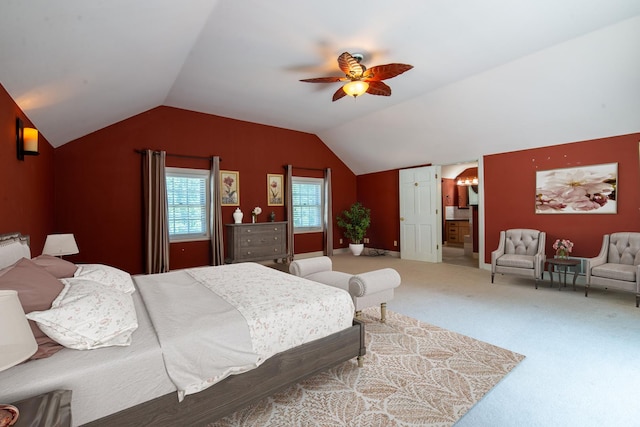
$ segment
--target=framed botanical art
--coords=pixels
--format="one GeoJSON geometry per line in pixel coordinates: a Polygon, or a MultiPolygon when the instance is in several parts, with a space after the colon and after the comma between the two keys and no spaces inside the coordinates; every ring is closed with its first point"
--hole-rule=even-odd
{"type": "Polygon", "coordinates": [[[268,206],[284,206],[283,178],[284,176],[280,174],[267,174],[267,194],[268,206]]]}
{"type": "Polygon", "coordinates": [[[610,214],[617,213],[618,163],[610,163],[590,166],[581,166],[536,172],[536,195],[535,210],[536,214],[597,214],[601,213],[610,214]]]}
{"type": "Polygon", "coordinates": [[[220,173],[221,199],[221,206],[239,206],[239,171],[227,171],[221,170],[220,173]]]}

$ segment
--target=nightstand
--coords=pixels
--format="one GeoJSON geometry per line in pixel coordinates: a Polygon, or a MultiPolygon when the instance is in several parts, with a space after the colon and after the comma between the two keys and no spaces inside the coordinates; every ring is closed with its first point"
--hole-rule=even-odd
{"type": "Polygon", "coordinates": [[[72,392],[69,390],[57,390],[12,403],[20,410],[20,415],[17,422],[13,427],[71,427],[71,398],[72,392]]]}

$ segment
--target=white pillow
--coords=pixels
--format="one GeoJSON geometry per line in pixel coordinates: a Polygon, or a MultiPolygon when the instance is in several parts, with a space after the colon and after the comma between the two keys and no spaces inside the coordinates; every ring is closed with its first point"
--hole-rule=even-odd
{"type": "Polygon", "coordinates": [[[79,264],[78,269],[74,274],[74,278],[78,278],[92,281],[107,285],[123,292],[131,294],[135,291],[135,287],[129,273],[107,265],[97,264],[79,264]]]}
{"type": "Polygon", "coordinates": [[[111,346],[128,346],[131,342],[131,336],[138,326],[134,303],[131,295],[96,282],[84,280],[73,280],[73,284],[65,280],[65,288],[53,303],[51,309],[44,311],[35,311],[25,315],[31,320],[35,321],[44,333],[65,347],[81,350],[85,350],[111,346]]]}

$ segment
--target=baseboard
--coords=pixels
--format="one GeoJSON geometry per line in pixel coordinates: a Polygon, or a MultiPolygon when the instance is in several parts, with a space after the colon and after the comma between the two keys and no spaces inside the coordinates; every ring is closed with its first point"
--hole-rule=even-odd
{"type": "MultiPolygon", "coordinates": [[[[389,256],[397,258],[400,258],[400,251],[391,251],[382,249],[372,248],[365,247],[362,255],[367,256],[389,256]]],[[[314,251],[316,252],[298,253],[294,255],[296,259],[302,259],[322,256],[325,254],[321,251],[314,251]]],[[[349,248],[338,248],[333,251],[334,255],[341,254],[349,254],[350,252],[349,248]]]]}

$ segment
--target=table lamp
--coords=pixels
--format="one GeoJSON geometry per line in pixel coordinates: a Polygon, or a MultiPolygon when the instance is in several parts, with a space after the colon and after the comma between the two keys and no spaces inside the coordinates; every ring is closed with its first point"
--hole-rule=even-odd
{"type": "MultiPolygon", "coordinates": [[[[0,371],[3,371],[27,359],[35,353],[37,349],[37,344],[19,299],[17,291],[13,290],[0,290],[0,371]]],[[[0,427],[10,426],[16,422],[19,414],[18,409],[14,406],[10,405],[0,404],[0,427]]]]}
{"type": "Polygon", "coordinates": [[[66,255],[78,254],[79,252],[75,239],[73,234],[52,234],[47,236],[42,254],[62,257],[66,255]]]}

